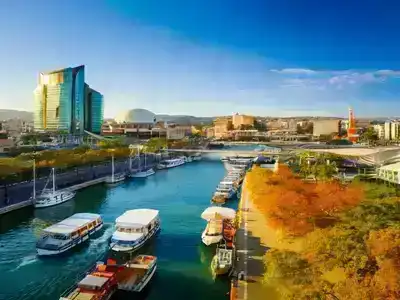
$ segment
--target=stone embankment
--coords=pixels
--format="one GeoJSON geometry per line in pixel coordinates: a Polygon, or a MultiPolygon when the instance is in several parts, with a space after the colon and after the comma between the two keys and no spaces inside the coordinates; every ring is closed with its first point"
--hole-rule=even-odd
{"type": "MultiPolygon", "coordinates": [[[[91,166],[84,166],[78,167],[73,170],[63,173],[56,174],[56,190],[77,187],[75,190],[101,182],[104,177],[111,175],[112,171],[111,162],[91,166]]],[[[0,215],[4,213],[24,207],[32,204],[29,199],[33,193],[33,181],[23,182],[7,186],[0,186],[0,215]]],[[[44,187],[48,188],[52,188],[52,179],[48,177],[36,179],[36,193],[38,194],[42,191],[44,187]]],[[[115,162],[115,173],[128,172],[129,170],[129,159],[115,162]]],[[[146,158],[146,164],[149,166],[153,166],[158,162],[159,158],[155,156],[148,155],[146,158]]],[[[132,160],[132,170],[138,169],[139,165],[139,161],[137,158],[132,160]]],[[[140,166],[144,166],[144,157],[141,157],[141,161],[140,166]]]]}

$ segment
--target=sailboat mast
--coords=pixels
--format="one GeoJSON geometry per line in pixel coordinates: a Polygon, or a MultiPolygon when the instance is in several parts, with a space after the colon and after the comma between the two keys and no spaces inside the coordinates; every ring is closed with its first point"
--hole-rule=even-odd
{"type": "Polygon", "coordinates": [[[55,170],[56,169],[52,168],[53,183],[53,193],[55,193],[55,170]]]}
{"type": "Polygon", "coordinates": [[[138,165],[139,173],[141,170],[141,161],[140,152],[140,148],[138,145],[138,165]]]}
{"type": "Polygon", "coordinates": [[[33,199],[37,198],[36,197],[36,167],[35,158],[33,161],[33,199]]]}
{"type": "Polygon", "coordinates": [[[114,182],[114,154],[112,154],[112,182],[114,182]]]}

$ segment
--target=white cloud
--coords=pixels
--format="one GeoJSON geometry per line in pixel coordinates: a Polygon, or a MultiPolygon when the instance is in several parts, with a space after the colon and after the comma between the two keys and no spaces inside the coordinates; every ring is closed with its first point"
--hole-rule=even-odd
{"type": "Polygon", "coordinates": [[[284,69],[279,69],[281,70],[275,69],[271,69],[270,71],[275,73],[286,74],[292,74],[294,75],[299,74],[309,75],[316,74],[317,72],[317,71],[309,69],[293,68],[286,68],[284,69]]]}

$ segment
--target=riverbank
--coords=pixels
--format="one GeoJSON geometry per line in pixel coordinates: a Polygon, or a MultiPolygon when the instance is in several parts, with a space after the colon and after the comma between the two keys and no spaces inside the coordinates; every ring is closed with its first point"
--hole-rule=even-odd
{"type": "MultiPolygon", "coordinates": [[[[110,163],[88,167],[76,168],[76,170],[63,173],[56,175],[56,190],[69,190],[74,191],[104,182],[105,178],[111,175],[112,172],[110,163]]],[[[9,186],[0,187],[0,215],[32,205],[30,198],[32,196],[33,188],[33,182],[29,181],[16,184],[9,186]]],[[[115,162],[115,173],[128,172],[130,168],[130,163],[128,158],[126,161],[115,162]]],[[[36,180],[36,190],[38,194],[45,186],[49,178],[40,178],[36,180]]],[[[132,161],[132,169],[137,171],[139,167],[144,165],[144,158],[142,156],[140,165],[138,159],[132,161]]],[[[148,167],[154,167],[157,163],[156,157],[147,157],[146,161],[148,167]]]]}

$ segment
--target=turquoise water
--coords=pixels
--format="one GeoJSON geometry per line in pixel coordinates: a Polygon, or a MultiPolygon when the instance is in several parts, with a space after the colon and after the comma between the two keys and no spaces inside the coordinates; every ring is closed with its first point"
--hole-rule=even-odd
{"type": "MultiPolygon", "coordinates": [[[[26,209],[5,215],[0,218],[0,299],[32,299],[49,300],[57,299],[62,292],[73,284],[81,275],[107,252],[108,242],[113,230],[112,225],[115,219],[126,210],[137,208],[152,208],[160,210],[162,229],[160,233],[145,250],[150,254],[156,255],[159,259],[157,274],[148,289],[139,298],[149,300],[174,299],[208,299],[226,299],[229,286],[226,280],[213,280],[209,266],[214,252],[202,245],[200,236],[206,222],[200,218],[201,212],[210,205],[210,198],[217,184],[224,175],[223,165],[218,161],[196,162],[172,169],[160,171],[146,179],[134,179],[114,188],[98,185],[78,192],[75,200],[54,207],[41,210],[26,209]],[[64,257],[42,259],[36,256],[35,241],[42,228],[67,217],[76,212],[91,212],[100,213],[107,224],[103,234],[64,257]]],[[[233,207],[237,206],[237,200],[228,204],[233,207]]],[[[135,299],[130,295],[122,299],[135,299]]]]}

